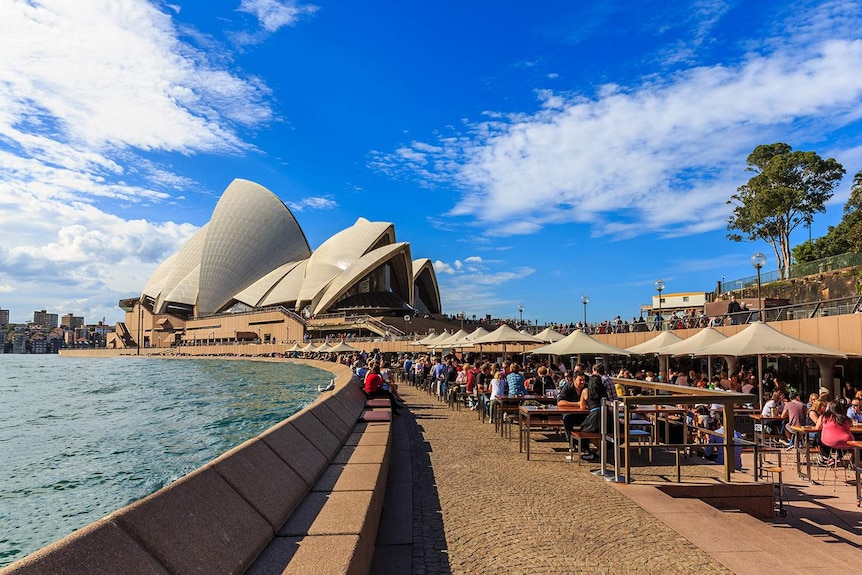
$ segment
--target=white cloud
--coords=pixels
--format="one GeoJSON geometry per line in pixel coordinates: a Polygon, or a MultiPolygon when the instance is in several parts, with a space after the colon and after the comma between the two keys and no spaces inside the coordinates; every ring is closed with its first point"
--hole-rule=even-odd
{"type": "Polygon", "coordinates": [[[3,307],[41,300],[41,307],[81,302],[82,308],[61,310],[118,317],[117,299],[138,293],[155,266],[190,236],[197,227],[189,224],[131,219],[116,214],[127,206],[177,203],[188,192],[202,191],[192,179],[146,157],[148,153],[193,155],[198,153],[243,154],[255,149],[245,141],[241,132],[274,122],[270,89],[257,78],[240,76],[229,69],[231,54],[216,48],[214,40],[189,29],[179,30],[171,16],[180,10],[167,4],[164,12],[146,0],[91,0],[84,2],[45,0],[38,2],[0,2],[0,34],[5,49],[0,50],[0,219],[5,233],[0,238],[0,284],[8,288],[3,307]]]}
{"type": "Polygon", "coordinates": [[[436,260],[433,264],[436,274],[455,274],[455,268],[449,264],[446,263],[439,260],[436,260]]]}
{"type": "Polygon", "coordinates": [[[284,1],[274,0],[242,0],[239,11],[254,15],[259,21],[262,28],[269,33],[273,33],[286,26],[294,26],[301,16],[315,13],[319,8],[312,5],[302,5],[297,2],[289,0],[284,1]]]}
{"type": "MultiPolygon", "coordinates": [[[[826,137],[862,116],[862,42],[847,24],[847,18],[860,23],[858,7],[849,16],[828,3],[819,10],[807,11],[803,43],[790,36],[767,40],[736,63],[694,67],[664,76],[653,76],[632,87],[609,84],[597,89],[594,96],[540,93],[538,112],[517,114],[488,113],[486,121],[468,123],[466,133],[454,133],[431,144],[403,146],[394,153],[372,155],[371,165],[392,176],[417,178],[427,185],[456,184],[464,193],[451,212],[497,234],[533,234],[545,225],[577,222],[591,224],[594,235],[630,237],[650,232],[676,236],[724,228],[728,210],[725,201],[749,176],[744,172],[746,155],[758,144],[785,141],[798,149],[812,149],[826,137]],[[489,225],[504,220],[507,226],[489,225]]],[[[704,23],[693,43],[701,42],[727,9],[722,2],[699,4],[704,23]]],[[[832,151],[841,162],[840,149],[832,151]]]]}
{"type": "Polygon", "coordinates": [[[298,202],[285,202],[291,210],[299,212],[309,209],[314,209],[318,210],[325,209],[331,209],[337,207],[338,205],[336,201],[328,197],[307,197],[298,202]]]}
{"type": "Polygon", "coordinates": [[[14,291],[14,287],[10,285],[6,284],[8,285],[0,285],[0,293],[8,293],[14,291]]]}
{"type": "Polygon", "coordinates": [[[467,258],[466,257],[465,262],[470,263],[482,263],[483,259],[479,256],[471,256],[467,258]]]}

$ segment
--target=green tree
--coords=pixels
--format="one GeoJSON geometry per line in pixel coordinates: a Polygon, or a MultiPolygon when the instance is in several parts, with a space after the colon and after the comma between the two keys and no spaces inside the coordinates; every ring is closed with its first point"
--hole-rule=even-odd
{"type": "Polygon", "coordinates": [[[783,277],[788,277],[791,256],[790,247],[790,233],[802,223],[811,224],[815,213],[825,212],[825,204],[833,194],[833,189],[846,173],[842,165],[832,158],[824,160],[814,152],[794,151],[785,143],[757,146],[747,159],[747,170],[756,173],[745,185],[739,187],[727,203],[734,206],[733,212],[728,219],[728,239],[741,242],[744,238],[750,241],[763,240],[771,245],[783,277]]]}
{"type": "Polygon", "coordinates": [[[862,169],[854,177],[850,196],[844,207],[844,214],[840,223],[835,226],[829,226],[827,233],[823,236],[798,245],[792,250],[794,258],[797,262],[806,262],[851,252],[856,253],[862,252],[862,169]]]}

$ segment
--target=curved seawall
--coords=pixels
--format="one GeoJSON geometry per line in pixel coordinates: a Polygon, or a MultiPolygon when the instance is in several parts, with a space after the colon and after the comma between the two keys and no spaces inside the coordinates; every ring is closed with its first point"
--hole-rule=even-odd
{"type": "Polygon", "coordinates": [[[345,443],[363,412],[366,399],[357,386],[348,386],[352,375],[349,368],[338,364],[305,360],[287,360],[324,369],[337,375],[335,391],[324,394],[306,408],[162,489],[95,522],[1,570],[1,574],[36,573],[243,573],[272,539],[345,443]]]}

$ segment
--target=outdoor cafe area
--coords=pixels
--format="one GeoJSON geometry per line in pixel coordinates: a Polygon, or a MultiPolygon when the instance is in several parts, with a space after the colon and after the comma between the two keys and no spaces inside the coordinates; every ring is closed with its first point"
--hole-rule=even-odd
{"type": "MultiPolygon", "coordinates": [[[[862,546],[862,516],[859,511],[859,448],[855,449],[855,469],[851,454],[847,458],[847,467],[823,468],[813,461],[808,446],[786,448],[764,433],[764,425],[754,396],[728,392],[614,378],[628,393],[613,404],[606,402],[601,435],[592,435],[592,448],[600,453],[596,461],[582,461],[576,452],[577,441],[567,442],[563,433],[562,415],[580,411],[557,407],[554,396],[498,396],[493,413],[486,413],[484,404],[469,412],[464,392],[457,389],[441,400],[488,428],[489,441],[519,441],[519,455],[539,465],[567,461],[617,484],[654,485],[675,497],[695,497],[721,509],[741,510],[761,519],[791,525],[817,535],[862,546]],[[690,406],[707,404],[723,413],[722,421],[730,422],[717,431],[698,427],[687,416],[690,406]],[[710,459],[705,456],[709,448],[720,456],[710,459]],[[494,425],[490,425],[489,415],[493,415],[494,425]]],[[[433,386],[425,390],[434,395],[433,386]]]]}

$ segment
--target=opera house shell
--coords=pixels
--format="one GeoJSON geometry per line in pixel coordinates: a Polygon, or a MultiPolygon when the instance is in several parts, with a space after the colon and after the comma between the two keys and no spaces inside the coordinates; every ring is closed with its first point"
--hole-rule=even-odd
{"type": "Polygon", "coordinates": [[[305,318],[334,313],[365,313],[373,315],[389,315],[419,312],[440,313],[441,305],[436,275],[429,259],[412,260],[410,244],[396,241],[394,224],[385,222],[373,222],[361,217],[350,227],[339,232],[312,251],[300,226],[287,206],[269,190],[251,181],[236,179],[226,189],[217,203],[210,221],[193,235],[180,251],[163,262],[148,280],[139,299],[122,301],[120,306],[130,312],[129,302],[139,302],[148,314],[186,320],[219,314],[246,313],[260,309],[276,307],[286,308],[305,318]]]}
{"type": "Polygon", "coordinates": [[[440,302],[435,273],[428,259],[412,261],[410,247],[407,242],[396,242],[394,225],[386,222],[372,222],[360,217],[354,225],[332,236],[312,253],[304,233],[286,205],[267,189],[251,181],[237,179],[230,184],[217,203],[210,222],[199,230],[178,253],[159,266],[145,286],[142,296],[151,303],[154,313],[173,313],[187,317],[213,314],[244,306],[255,308],[281,305],[309,315],[342,311],[392,310],[408,307],[433,313],[440,313],[440,302]]]}

